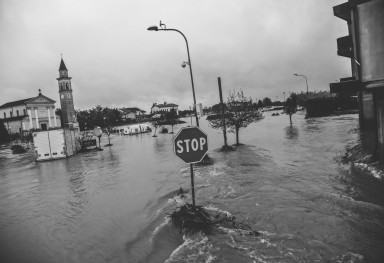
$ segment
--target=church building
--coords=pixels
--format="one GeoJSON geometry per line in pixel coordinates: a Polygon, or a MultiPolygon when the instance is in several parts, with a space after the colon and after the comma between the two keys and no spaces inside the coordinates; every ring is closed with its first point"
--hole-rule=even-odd
{"type": "Polygon", "coordinates": [[[0,106],[0,116],[5,126],[10,133],[20,133],[20,134],[24,131],[34,129],[48,130],[50,128],[61,127],[60,116],[55,114],[55,101],[43,95],[42,94],[40,89],[37,97],[29,98],[21,100],[6,103],[0,106]]]}
{"type": "Polygon", "coordinates": [[[7,130],[11,133],[22,133],[23,131],[34,130],[48,130],[54,128],[77,128],[78,124],[76,118],[72,94],[71,77],[68,77],[68,71],[62,58],[61,59],[58,81],[60,101],[62,113],[62,117],[55,114],[55,103],[56,101],[47,97],[42,94],[40,89],[37,97],[29,98],[6,103],[0,106],[0,116],[7,130]]]}

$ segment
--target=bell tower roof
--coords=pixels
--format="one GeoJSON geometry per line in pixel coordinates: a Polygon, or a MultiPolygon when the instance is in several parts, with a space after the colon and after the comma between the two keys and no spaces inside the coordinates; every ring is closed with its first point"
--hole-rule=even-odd
{"type": "Polygon", "coordinates": [[[67,72],[67,69],[63,60],[63,58],[61,58],[61,61],[59,71],[66,70],[67,72]]]}
{"type": "Polygon", "coordinates": [[[62,55],[61,56],[61,60],[59,70],[59,78],[56,79],[59,80],[68,80],[72,78],[68,77],[68,71],[64,62],[62,55]]]}

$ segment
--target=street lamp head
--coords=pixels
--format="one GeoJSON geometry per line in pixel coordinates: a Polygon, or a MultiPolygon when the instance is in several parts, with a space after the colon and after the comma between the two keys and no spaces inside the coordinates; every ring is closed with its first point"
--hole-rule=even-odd
{"type": "Polygon", "coordinates": [[[159,30],[157,26],[151,26],[146,29],[149,31],[158,31],[159,30]]]}
{"type": "Polygon", "coordinates": [[[184,68],[187,67],[185,66],[190,64],[187,62],[183,62],[181,66],[184,68]]]}
{"type": "Polygon", "coordinates": [[[295,73],[295,74],[292,75],[298,76],[299,75],[295,73]]]}

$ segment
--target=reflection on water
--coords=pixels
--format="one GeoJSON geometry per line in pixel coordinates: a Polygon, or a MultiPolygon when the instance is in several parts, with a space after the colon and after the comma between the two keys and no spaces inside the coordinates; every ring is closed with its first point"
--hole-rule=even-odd
{"type": "MultiPolygon", "coordinates": [[[[155,151],[159,154],[163,154],[164,153],[169,152],[168,146],[166,141],[162,138],[154,137],[154,147],[155,151]]],[[[164,134],[161,136],[170,136],[172,135],[164,134]]]]}
{"type": "Polygon", "coordinates": [[[69,214],[70,218],[75,218],[81,215],[82,212],[86,209],[88,201],[86,189],[84,182],[85,178],[83,173],[75,173],[70,177],[69,182],[69,187],[73,194],[71,198],[68,201],[70,211],[69,211],[64,214],[69,214]]]}
{"type": "Polygon", "coordinates": [[[285,128],[285,138],[288,139],[293,140],[297,140],[299,135],[299,129],[297,127],[290,125],[285,128]]]}
{"type": "MultiPolygon", "coordinates": [[[[187,190],[191,187],[189,167],[174,157],[172,150],[173,134],[122,136],[114,135],[111,139],[112,147],[105,147],[103,151],[76,155],[68,159],[49,162],[35,163],[31,152],[15,156],[7,149],[0,149],[0,258],[2,262],[212,262],[384,262],[384,187],[382,182],[336,161],[338,156],[344,153],[346,149],[369,150],[363,142],[370,141],[370,136],[359,132],[357,115],[351,115],[309,119],[300,114],[295,114],[293,125],[289,126],[289,115],[272,116],[267,112],[265,119],[240,131],[240,141],[243,145],[236,147],[236,151],[225,153],[215,150],[222,146],[223,140],[220,131],[211,129],[205,120],[201,119],[201,127],[208,134],[209,154],[214,161],[213,165],[195,167],[196,202],[211,211],[224,210],[263,233],[260,237],[251,237],[222,227],[214,236],[200,235],[183,236],[166,220],[166,214],[171,212],[181,200],[175,196],[180,186],[187,190]]],[[[235,134],[228,134],[228,144],[235,144],[235,134]]],[[[192,201],[188,191],[187,201],[192,201]]],[[[175,132],[182,127],[177,125],[175,132]]]]}
{"type": "Polygon", "coordinates": [[[367,131],[364,131],[358,132],[359,136],[359,139],[358,144],[361,145],[362,149],[361,147],[362,152],[366,153],[367,154],[371,154],[375,152],[376,152],[375,140],[375,136],[376,136],[374,132],[366,130],[367,131]]]}

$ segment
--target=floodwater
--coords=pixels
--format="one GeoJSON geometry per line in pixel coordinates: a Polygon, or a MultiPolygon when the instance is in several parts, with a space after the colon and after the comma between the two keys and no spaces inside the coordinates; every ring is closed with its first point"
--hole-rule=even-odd
{"type": "MultiPolygon", "coordinates": [[[[112,147],[105,147],[104,151],[79,154],[68,159],[35,163],[32,151],[26,154],[14,155],[7,149],[0,150],[0,262],[252,262],[384,262],[384,184],[381,180],[337,161],[347,148],[360,143],[357,115],[349,115],[309,119],[305,119],[302,113],[293,115],[294,126],[289,126],[289,117],[285,115],[273,117],[267,112],[265,118],[241,131],[240,140],[243,145],[233,152],[225,153],[216,150],[224,144],[221,133],[208,127],[207,120],[201,119],[201,126],[208,135],[209,145],[209,155],[214,161],[213,165],[195,167],[196,204],[204,206],[212,211],[227,211],[262,234],[258,236],[248,236],[241,232],[222,228],[213,235],[196,234],[183,236],[167,219],[167,214],[173,211],[180,200],[176,195],[179,188],[190,189],[190,167],[177,160],[172,151],[172,134],[160,134],[155,138],[148,134],[129,136],[114,135],[111,139],[112,147]]],[[[233,145],[235,137],[230,133],[228,142],[233,145]]],[[[107,138],[102,138],[102,145],[108,143],[107,138]]]]}

